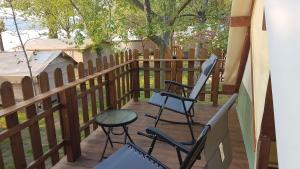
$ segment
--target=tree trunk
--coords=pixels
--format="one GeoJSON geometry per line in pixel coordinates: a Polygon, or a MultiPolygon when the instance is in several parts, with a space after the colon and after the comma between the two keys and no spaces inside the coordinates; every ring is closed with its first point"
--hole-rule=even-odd
{"type": "Polygon", "coordinates": [[[4,47],[2,37],[2,33],[0,31],[0,52],[3,52],[4,51],[4,47]]]}
{"type": "Polygon", "coordinates": [[[58,38],[58,35],[57,30],[52,28],[48,27],[49,30],[48,35],[49,38],[54,39],[58,38]]]}

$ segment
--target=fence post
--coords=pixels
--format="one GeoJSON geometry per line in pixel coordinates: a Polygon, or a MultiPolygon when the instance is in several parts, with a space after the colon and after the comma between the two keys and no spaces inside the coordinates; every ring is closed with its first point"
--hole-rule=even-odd
{"type": "MultiPolygon", "coordinates": [[[[105,83],[105,91],[106,103],[106,107],[109,107],[110,105],[109,86],[109,75],[107,73],[104,75],[105,83]]],[[[104,70],[108,68],[108,65],[107,56],[104,56],[103,59],[103,66],[104,70]]]]}
{"type": "MultiPolygon", "coordinates": [[[[36,122],[31,126],[29,126],[30,141],[31,141],[32,148],[32,152],[34,160],[36,160],[40,157],[43,156],[43,150],[41,138],[39,125],[38,122],[36,122]]],[[[26,100],[30,99],[34,97],[33,87],[32,84],[32,79],[29,77],[27,76],[23,78],[21,82],[23,97],[24,100],[26,100]]],[[[37,115],[37,111],[36,106],[34,103],[33,105],[26,107],[26,115],[27,119],[32,119],[37,115]]],[[[45,164],[46,163],[42,162],[35,168],[40,169],[45,169],[45,164]]]]}
{"type": "Polygon", "coordinates": [[[138,55],[138,51],[136,48],[133,52],[133,56],[135,60],[135,62],[133,64],[133,94],[134,92],[133,96],[134,102],[137,102],[139,97],[140,92],[139,85],[139,68],[138,55]]]}
{"type": "MultiPolygon", "coordinates": [[[[56,135],[54,117],[52,112],[51,114],[46,117],[45,116],[45,121],[47,133],[47,138],[49,146],[50,150],[51,149],[57,145],[57,139],[56,135]]],[[[50,90],[48,74],[46,72],[42,72],[39,76],[39,82],[41,93],[44,93],[49,91],[50,90]]],[[[52,105],[51,100],[52,102],[51,97],[47,97],[49,98],[43,99],[42,104],[43,102],[43,109],[46,111],[51,111],[52,105]]],[[[56,164],[59,160],[59,156],[58,152],[52,154],[51,157],[52,165],[56,164]]]]}
{"type": "MultiPolygon", "coordinates": [[[[143,62],[144,72],[144,92],[145,98],[149,98],[150,96],[150,74],[149,67],[150,69],[149,62],[150,61],[145,61],[143,62]]],[[[144,49],[143,53],[144,59],[149,59],[149,51],[148,49],[144,49]]]]}
{"type": "MultiPolygon", "coordinates": [[[[26,168],[27,164],[26,163],[25,154],[23,146],[22,137],[20,132],[18,132],[10,136],[10,142],[13,159],[15,166],[16,169],[21,169],[26,168]]],[[[13,88],[11,83],[9,82],[5,82],[1,84],[0,90],[1,98],[3,106],[3,108],[6,108],[15,105],[15,102],[13,88]]],[[[17,112],[15,112],[11,114],[5,117],[5,118],[7,129],[13,128],[18,126],[19,125],[19,121],[17,112]]]]}
{"type": "Polygon", "coordinates": [[[220,72],[220,61],[218,60],[214,69],[213,75],[212,76],[212,80],[211,95],[211,99],[213,103],[213,106],[217,106],[218,104],[218,96],[219,88],[220,72]]]}
{"type": "MultiPolygon", "coordinates": [[[[91,107],[93,119],[96,116],[97,112],[96,94],[95,79],[91,79],[92,80],[89,80],[90,89],[90,93],[91,107]]],[[[89,75],[93,75],[94,73],[94,68],[93,63],[90,59],[88,62],[88,71],[89,75]]],[[[96,123],[93,123],[93,128],[94,130],[99,126],[96,123]]]]}
{"type": "MultiPolygon", "coordinates": [[[[74,88],[69,88],[59,93],[59,100],[63,107],[61,111],[62,115],[63,125],[63,131],[64,135],[63,135],[65,142],[65,146],[67,158],[67,161],[72,162],[73,162],[81,155],[80,140],[79,122],[78,111],[77,98],[76,91],[76,87],[72,87],[74,88]]],[[[55,72],[55,80],[56,86],[60,86],[63,82],[63,77],[62,72],[60,69],[56,69],[55,72]]],[[[68,75],[70,75],[70,71],[69,70],[73,67],[68,67],[68,75]]],[[[69,81],[73,80],[73,76],[69,76],[69,81]]]]}
{"type": "Polygon", "coordinates": [[[116,88],[115,79],[114,70],[113,70],[109,72],[108,75],[108,92],[109,100],[110,106],[109,104],[110,109],[116,109],[117,107],[116,92],[116,88]]]}

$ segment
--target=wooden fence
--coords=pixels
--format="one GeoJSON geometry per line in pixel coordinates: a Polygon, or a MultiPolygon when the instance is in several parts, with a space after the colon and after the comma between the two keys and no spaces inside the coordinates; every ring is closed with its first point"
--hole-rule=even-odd
{"type": "MultiPolygon", "coordinates": [[[[22,81],[22,86],[24,101],[17,103],[15,102],[13,88],[11,82],[5,82],[1,84],[0,91],[3,107],[0,111],[0,122],[2,127],[0,134],[0,169],[10,167],[18,169],[29,168],[36,168],[40,169],[47,168],[56,164],[62,156],[66,155],[68,161],[73,162],[81,155],[80,143],[82,139],[88,136],[97,126],[94,122],[94,116],[104,110],[111,108],[120,108],[131,100],[137,101],[143,92],[145,97],[149,98],[152,90],[161,88],[160,83],[162,74],[166,77],[162,80],[175,80],[179,82],[185,82],[190,85],[193,85],[196,73],[199,72],[199,67],[194,67],[198,61],[200,66],[204,60],[198,59],[194,59],[194,51],[192,48],[189,53],[189,59],[183,59],[182,51],[177,51],[177,59],[172,59],[169,53],[166,59],[159,59],[160,50],[155,50],[153,56],[149,50],[145,50],[143,55],[139,55],[137,50],[122,52],[109,57],[103,57],[103,59],[97,59],[96,63],[88,62],[88,68],[85,68],[83,63],[78,63],[76,70],[72,64],[67,67],[68,83],[64,85],[62,71],[56,68],[54,75],[56,88],[49,90],[48,74],[44,72],[39,75],[39,86],[41,90],[41,94],[34,96],[31,80],[29,77],[24,77],[22,81]],[[51,100],[51,96],[57,96],[58,100],[55,104],[51,100]],[[187,79],[183,79],[183,74],[186,74],[187,79]],[[74,76],[78,73],[78,77],[74,76]]],[[[203,100],[206,94],[210,94],[214,105],[217,105],[220,73],[220,63],[218,63],[212,76],[210,91],[203,91],[200,98],[203,100]]]]}

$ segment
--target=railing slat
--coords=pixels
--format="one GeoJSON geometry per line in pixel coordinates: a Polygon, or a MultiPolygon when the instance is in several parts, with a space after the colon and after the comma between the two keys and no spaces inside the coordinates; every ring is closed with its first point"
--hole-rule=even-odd
{"type": "MultiPolygon", "coordinates": [[[[81,92],[83,95],[81,99],[82,109],[83,122],[85,123],[89,121],[89,117],[88,102],[87,91],[86,86],[86,82],[80,84],[80,88],[81,92]]],[[[79,78],[82,78],[86,76],[85,74],[85,70],[84,65],[81,61],[79,64],[78,62],[78,74],[79,78]]],[[[87,137],[90,133],[90,128],[88,127],[89,128],[85,128],[84,133],[85,133],[85,137],[87,137]]]]}
{"type": "MultiPolygon", "coordinates": [[[[101,113],[104,109],[104,102],[103,91],[103,87],[102,76],[98,76],[97,78],[98,86],[98,93],[99,105],[100,111],[101,113]]],[[[102,70],[102,62],[100,58],[97,58],[96,61],[96,70],[97,72],[101,72],[102,70]]]]}
{"type": "MultiPolygon", "coordinates": [[[[176,71],[175,76],[176,74],[176,80],[178,83],[182,83],[183,71],[182,72],[183,65],[183,61],[177,61],[176,64],[176,71]]],[[[183,59],[183,52],[182,50],[178,48],[177,51],[177,55],[176,59],[183,59]]],[[[178,86],[177,91],[177,93],[180,94],[181,89],[178,86]]]]}
{"type": "MultiPolygon", "coordinates": [[[[92,91],[90,94],[91,103],[92,113],[93,119],[96,116],[97,112],[96,100],[96,96],[95,91],[92,91]]],[[[94,68],[93,63],[90,59],[88,62],[88,69],[89,75],[93,75],[94,73],[94,68]]],[[[89,82],[90,88],[94,88],[95,84],[95,79],[93,79],[89,80],[89,82]]],[[[94,123],[93,126],[94,131],[98,126],[98,125],[94,123]]]]}
{"type": "MultiPolygon", "coordinates": [[[[208,55],[208,50],[204,48],[202,48],[200,54],[199,58],[204,60],[208,58],[209,54],[208,55]]],[[[206,84],[201,91],[199,96],[199,100],[202,101],[206,100],[205,99],[205,88],[206,84]]],[[[201,63],[200,61],[200,66],[199,66],[201,69],[201,66],[204,61],[202,61],[201,63]]]]}
{"type": "MultiPolygon", "coordinates": [[[[111,71],[108,75],[109,79],[109,96],[110,108],[114,109],[117,108],[117,103],[116,99],[117,101],[116,90],[116,86],[115,71],[111,71]]],[[[115,64],[113,55],[110,55],[110,65],[112,68],[115,64]]]]}
{"type": "MultiPolygon", "coordinates": [[[[63,77],[62,72],[63,71],[59,68],[56,68],[54,72],[54,79],[55,85],[56,87],[60,87],[64,85],[63,77]]],[[[62,109],[59,109],[60,124],[62,137],[63,139],[65,138],[64,123],[63,113],[62,109]]],[[[59,103],[60,103],[60,97],[58,92],[57,96],[59,103]]],[[[64,147],[64,154],[66,154],[66,147],[64,147]]],[[[61,104],[58,105],[62,106],[61,105],[61,104]]]]}
{"type": "MultiPolygon", "coordinates": [[[[133,74],[132,70],[133,66],[134,63],[133,63],[129,65],[129,70],[130,70],[129,74],[130,78],[130,86],[129,84],[130,92],[130,98],[133,98],[133,91],[132,93],[133,85],[133,74]]],[[[129,61],[132,61],[133,59],[133,54],[131,49],[129,49],[129,61]]]]}
{"type": "Polygon", "coordinates": [[[0,168],[3,169],[5,168],[3,159],[2,150],[0,146],[0,168]]]}
{"type": "MultiPolygon", "coordinates": [[[[121,94],[121,90],[120,81],[121,77],[119,77],[120,73],[120,69],[118,69],[120,68],[116,69],[116,76],[120,78],[118,78],[116,79],[117,87],[116,85],[117,91],[117,100],[118,100],[117,104],[117,108],[121,108],[122,106],[122,104],[120,98],[122,97],[121,94]]],[[[118,53],[116,53],[115,56],[115,61],[116,65],[119,65],[120,61],[119,58],[120,60],[118,53]]]]}
{"type": "MultiPolygon", "coordinates": [[[[22,137],[20,132],[18,132],[10,137],[10,142],[12,153],[13,158],[15,166],[16,169],[21,169],[26,168],[27,164],[26,163],[24,150],[23,146],[22,137]]],[[[3,82],[5,83],[2,83],[0,91],[3,108],[5,108],[10,106],[15,105],[15,102],[13,89],[12,84],[8,82],[3,82]]],[[[5,117],[7,128],[9,129],[19,125],[19,121],[17,113],[18,112],[14,112],[8,116],[5,117]]]]}
{"type": "Polygon", "coordinates": [[[135,49],[133,52],[133,57],[136,61],[133,64],[133,76],[132,80],[133,79],[132,83],[133,89],[133,98],[135,102],[137,102],[140,95],[140,90],[139,81],[140,83],[139,76],[139,65],[138,56],[139,58],[138,50],[135,49]]]}
{"type": "MultiPolygon", "coordinates": [[[[160,89],[160,70],[159,72],[160,66],[160,61],[155,61],[154,64],[154,68],[156,69],[154,74],[155,80],[154,79],[155,87],[156,89],[160,89]]],[[[154,52],[154,59],[159,59],[160,57],[160,50],[158,49],[157,48],[154,52]]]]}
{"type": "Polygon", "coordinates": [[[219,61],[217,62],[212,75],[212,80],[211,95],[211,101],[213,102],[213,106],[217,106],[218,104],[218,95],[219,89],[220,73],[220,63],[219,61]]]}
{"type": "MultiPolygon", "coordinates": [[[[146,69],[150,67],[149,66],[149,61],[144,61],[143,63],[143,67],[146,68],[144,71],[144,86],[145,98],[149,98],[150,97],[150,93],[149,88],[150,90],[150,77],[149,68],[148,70],[146,69]]],[[[147,49],[145,49],[143,53],[144,53],[144,59],[149,59],[149,50],[147,49]]]]}
{"type": "Polygon", "coordinates": [[[166,60],[165,63],[165,69],[166,67],[165,76],[165,80],[171,80],[171,61],[173,61],[170,51],[167,50],[165,54],[165,58],[170,60],[166,60]]]}
{"type": "MultiPolygon", "coordinates": [[[[128,102],[130,99],[130,95],[127,94],[130,92],[130,84],[129,69],[130,69],[129,65],[126,65],[126,72],[128,73],[125,74],[126,80],[126,93],[127,97],[125,98],[127,98],[126,102],[128,102]]],[[[128,51],[125,51],[125,62],[129,61],[129,58],[128,51]]]]}
{"type": "MultiPolygon", "coordinates": [[[[41,156],[43,156],[43,150],[40,132],[39,124],[40,123],[36,122],[35,123],[30,126],[29,125],[29,130],[31,145],[32,149],[33,157],[34,160],[38,159],[41,156]]],[[[24,77],[21,82],[23,96],[24,100],[27,100],[33,97],[34,97],[34,93],[32,83],[32,81],[30,77],[24,77]]],[[[35,118],[37,114],[36,105],[32,105],[28,107],[27,106],[26,111],[27,119],[29,120],[35,118]]],[[[35,167],[39,169],[44,169],[45,167],[45,163],[43,161],[39,166],[35,167]]]]}
{"type": "MultiPolygon", "coordinates": [[[[193,61],[188,61],[188,70],[189,68],[188,75],[188,85],[190,86],[194,86],[194,70],[193,72],[195,62],[193,61]]],[[[189,59],[194,59],[195,53],[195,49],[190,49],[189,52],[189,59]]]]}
{"type": "MultiPolygon", "coordinates": [[[[45,117],[45,121],[46,125],[47,136],[49,148],[50,149],[56,146],[57,144],[56,132],[55,127],[54,118],[53,114],[49,114],[51,115],[45,117]]],[[[48,75],[46,72],[42,72],[39,76],[39,81],[41,93],[44,93],[50,90],[49,83],[48,75]]],[[[52,107],[51,97],[49,97],[43,100],[43,107],[45,111],[50,110],[52,107]]],[[[52,165],[55,165],[59,160],[59,156],[58,151],[51,156],[52,165]]]]}
{"type": "MultiPolygon", "coordinates": [[[[106,102],[106,106],[109,107],[110,105],[110,101],[109,96],[110,98],[109,93],[109,75],[107,74],[105,74],[104,79],[105,77],[105,82],[107,82],[105,85],[106,102]]],[[[103,58],[103,65],[104,69],[107,69],[109,65],[108,64],[107,58],[105,55],[103,58]]]]}
{"type": "MultiPolygon", "coordinates": [[[[125,77],[126,79],[125,74],[123,74],[122,79],[122,95],[123,97],[126,93],[125,80],[125,77]]],[[[121,58],[120,57],[121,60],[121,64],[124,63],[125,59],[124,56],[124,52],[121,52],[121,56],[120,54],[121,58]]],[[[121,72],[124,73],[125,71],[125,67],[121,67],[121,72]]],[[[124,98],[123,101],[122,105],[125,105],[126,103],[126,98],[124,98]]]]}

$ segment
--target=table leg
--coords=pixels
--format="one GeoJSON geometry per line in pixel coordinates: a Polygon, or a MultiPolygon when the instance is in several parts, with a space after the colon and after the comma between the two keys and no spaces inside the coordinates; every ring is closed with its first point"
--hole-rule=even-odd
{"type": "Polygon", "coordinates": [[[109,141],[112,148],[113,148],[113,144],[111,138],[110,139],[111,128],[109,127],[107,132],[103,126],[101,126],[102,129],[106,135],[108,140],[109,141]]]}
{"type": "Polygon", "coordinates": [[[101,155],[100,161],[102,161],[103,157],[104,159],[104,154],[105,154],[107,147],[109,141],[111,145],[113,148],[113,145],[110,137],[111,129],[112,128],[108,128],[108,131],[105,130],[103,126],[102,128],[106,135],[106,139],[104,149],[101,155]]]}
{"type": "Polygon", "coordinates": [[[128,128],[126,126],[122,126],[124,130],[125,134],[129,139],[131,143],[132,141],[133,145],[134,143],[130,136],[128,132],[128,128]]]}

